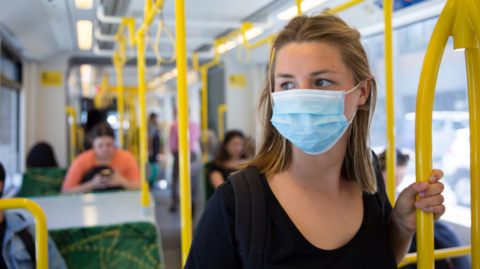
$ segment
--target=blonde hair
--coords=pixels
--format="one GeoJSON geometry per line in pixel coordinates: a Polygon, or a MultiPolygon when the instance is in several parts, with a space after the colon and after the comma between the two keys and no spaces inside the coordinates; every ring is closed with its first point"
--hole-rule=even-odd
{"type": "Polygon", "coordinates": [[[335,15],[327,13],[323,13],[312,17],[304,16],[299,16],[291,20],[278,34],[274,40],[270,55],[271,62],[265,84],[260,97],[257,110],[259,119],[263,127],[260,146],[254,159],[243,167],[255,166],[260,173],[264,173],[268,176],[278,173],[288,168],[292,157],[292,144],[276,130],[270,121],[273,113],[273,101],[270,96],[273,91],[276,56],[281,48],[291,43],[310,42],[324,42],[334,46],[338,49],[343,61],[352,72],[355,84],[371,79],[371,86],[370,93],[364,105],[359,106],[355,117],[351,125],[345,158],[341,170],[341,175],[344,179],[356,181],[363,192],[376,193],[376,181],[371,152],[369,145],[369,131],[376,104],[377,94],[377,88],[375,78],[371,73],[367,55],[360,41],[361,34],[356,30],[350,27],[341,19],[335,15]]]}

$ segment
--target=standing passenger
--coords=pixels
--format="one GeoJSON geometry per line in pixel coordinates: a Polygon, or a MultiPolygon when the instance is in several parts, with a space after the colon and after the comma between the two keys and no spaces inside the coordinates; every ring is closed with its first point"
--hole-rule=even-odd
{"type": "Polygon", "coordinates": [[[248,161],[243,154],[245,148],[244,145],[244,138],[243,134],[239,131],[229,131],[226,135],[219,152],[213,162],[210,164],[208,176],[211,184],[215,190],[216,188],[222,184],[227,180],[228,176],[238,170],[239,165],[244,164],[248,161]]]}
{"type": "Polygon", "coordinates": [[[155,113],[151,113],[149,117],[148,126],[148,145],[149,161],[152,165],[153,164],[157,162],[157,156],[160,152],[160,132],[157,125],[157,121],[158,117],[155,113]]]}
{"type": "Polygon", "coordinates": [[[70,166],[62,186],[62,193],[84,193],[98,190],[115,189],[138,190],[141,185],[139,168],[136,159],[130,152],[115,148],[115,138],[112,128],[106,123],[99,123],[92,129],[93,149],[88,150],[79,155],[70,166]]]}
{"type": "MultiPolygon", "coordinates": [[[[190,175],[191,177],[191,200],[193,205],[195,198],[196,188],[198,184],[198,178],[200,170],[197,164],[197,154],[195,153],[197,149],[197,145],[200,138],[200,129],[199,125],[189,119],[188,123],[189,133],[189,143],[191,171],[190,175]]],[[[173,176],[171,199],[172,197],[172,204],[170,208],[171,213],[176,211],[176,207],[179,201],[178,196],[179,174],[179,147],[178,120],[175,120],[171,127],[170,134],[170,149],[174,157],[173,170],[173,176]]],[[[192,212],[194,211],[192,208],[192,212]]]]}
{"type": "Polygon", "coordinates": [[[259,108],[263,129],[261,144],[254,159],[228,181],[219,187],[208,203],[197,227],[185,268],[316,268],[377,268],[381,269],[396,268],[406,254],[416,227],[416,209],[433,214],[436,221],[445,211],[442,193],[444,186],[438,182],[443,176],[442,171],[434,170],[428,182],[415,182],[401,193],[394,209],[388,202],[377,158],[368,147],[370,126],[376,102],[377,91],[375,79],[371,74],[368,59],[360,40],[360,34],[335,15],[325,13],[317,16],[299,16],[291,20],[278,34],[272,43],[272,59],[267,82],[260,97],[259,108]],[[415,201],[417,194],[423,199],[415,201]]]}

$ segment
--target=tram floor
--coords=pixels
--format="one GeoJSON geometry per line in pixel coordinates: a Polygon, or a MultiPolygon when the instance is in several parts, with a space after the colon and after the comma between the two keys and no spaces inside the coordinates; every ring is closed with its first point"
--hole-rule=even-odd
{"type": "MultiPolygon", "coordinates": [[[[181,261],[181,238],[180,215],[179,209],[173,213],[169,211],[171,203],[170,201],[171,189],[169,188],[163,190],[156,188],[151,188],[151,192],[155,198],[156,206],[156,220],[160,230],[162,241],[165,269],[178,269],[182,268],[181,261]]],[[[194,228],[196,225],[203,210],[201,203],[197,202],[195,217],[193,221],[194,228]]]]}

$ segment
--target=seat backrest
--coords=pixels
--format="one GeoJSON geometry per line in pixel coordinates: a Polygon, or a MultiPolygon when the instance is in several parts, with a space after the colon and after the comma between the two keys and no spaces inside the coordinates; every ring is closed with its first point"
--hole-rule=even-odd
{"type": "Polygon", "coordinates": [[[60,193],[62,184],[67,171],[68,170],[64,168],[50,167],[44,168],[31,168],[27,169],[23,175],[22,185],[19,193],[19,197],[36,197],[56,195],[60,193]]]}
{"type": "Polygon", "coordinates": [[[49,231],[49,233],[66,262],[69,269],[81,269],[85,268],[94,269],[112,268],[119,269],[144,268],[164,268],[162,262],[156,225],[149,222],[136,222],[105,226],[74,228],[70,229],[56,230],[49,231]]]}

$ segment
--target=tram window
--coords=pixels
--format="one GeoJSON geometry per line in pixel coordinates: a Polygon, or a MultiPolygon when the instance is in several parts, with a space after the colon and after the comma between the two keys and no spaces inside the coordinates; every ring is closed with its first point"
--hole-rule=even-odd
{"type": "MultiPolygon", "coordinates": [[[[444,171],[445,175],[443,181],[446,187],[444,192],[445,204],[449,208],[443,218],[464,226],[470,226],[470,185],[469,181],[470,173],[470,155],[467,81],[464,54],[453,50],[453,39],[449,38],[438,76],[434,102],[434,109],[432,125],[432,147],[433,167],[444,171]]],[[[411,160],[408,166],[404,182],[399,186],[398,191],[415,181],[415,116],[417,95],[421,71],[427,47],[438,19],[437,17],[414,23],[394,30],[394,97],[396,146],[409,153],[411,160]]],[[[386,143],[385,74],[384,43],[384,34],[363,37],[363,42],[370,59],[370,64],[378,83],[378,101],[371,129],[371,148],[385,148],[386,143]]]]}
{"type": "Polygon", "coordinates": [[[8,178],[19,172],[19,93],[20,92],[2,85],[0,93],[0,161],[3,165],[6,171],[8,178]]]}

